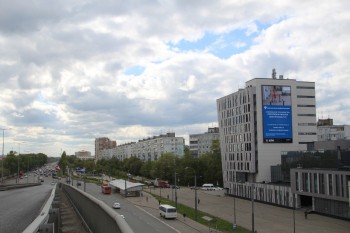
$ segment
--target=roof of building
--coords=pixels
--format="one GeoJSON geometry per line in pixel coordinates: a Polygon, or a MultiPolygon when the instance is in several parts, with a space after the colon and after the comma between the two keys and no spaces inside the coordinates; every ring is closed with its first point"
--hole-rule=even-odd
{"type": "Polygon", "coordinates": [[[123,190],[125,190],[125,186],[126,184],[126,189],[131,190],[139,190],[143,186],[146,184],[139,183],[135,183],[127,181],[123,179],[116,179],[118,180],[113,180],[108,183],[113,187],[123,190]]]}

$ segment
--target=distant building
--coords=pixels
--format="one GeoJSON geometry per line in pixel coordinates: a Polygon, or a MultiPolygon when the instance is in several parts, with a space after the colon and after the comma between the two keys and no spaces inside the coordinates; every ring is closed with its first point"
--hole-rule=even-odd
{"type": "Polygon", "coordinates": [[[193,158],[199,158],[200,156],[209,152],[212,145],[213,140],[219,140],[220,136],[219,133],[219,129],[218,127],[214,127],[212,128],[208,128],[208,132],[203,133],[199,134],[191,134],[189,135],[190,153],[193,158]]]}
{"type": "Polygon", "coordinates": [[[333,125],[333,119],[326,119],[322,120],[322,119],[318,121],[317,128],[317,141],[319,142],[323,141],[346,140],[350,140],[350,125],[333,125]]]}
{"type": "Polygon", "coordinates": [[[111,149],[107,149],[102,152],[106,158],[114,157],[120,159],[118,160],[123,160],[134,156],[144,161],[153,160],[158,160],[162,154],[167,153],[173,153],[177,156],[182,157],[184,154],[185,141],[183,137],[176,137],[174,132],[148,138],[134,142],[123,144],[111,149]]]}
{"type": "Polygon", "coordinates": [[[103,157],[103,150],[108,149],[116,148],[117,144],[116,141],[112,141],[108,138],[106,137],[102,137],[100,138],[96,138],[95,141],[95,159],[98,160],[102,159],[103,157]]]}
{"type": "Polygon", "coordinates": [[[83,150],[81,151],[75,152],[76,159],[77,158],[82,160],[93,159],[95,158],[92,156],[91,157],[91,152],[83,150]]]}

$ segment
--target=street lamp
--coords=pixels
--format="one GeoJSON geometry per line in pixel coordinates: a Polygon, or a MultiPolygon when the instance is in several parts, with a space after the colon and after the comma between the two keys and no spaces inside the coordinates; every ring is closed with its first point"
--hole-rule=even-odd
{"type": "Polygon", "coordinates": [[[195,169],[191,167],[187,167],[184,169],[193,169],[194,173],[194,181],[195,197],[195,221],[197,221],[197,202],[198,204],[197,199],[197,178],[195,169]]]}
{"type": "Polygon", "coordinates": [[[18,142],[19,149],[18,156],[18,161],[17,176],[17,183],[19,183],[19,166],[20,152],[20,145],[24,143],[25,142],[18,142]]]}
{"type": "Polygon", "coordinates": [[[3,166],[4,152],[4,131],[8,129],[3,129],[5,128],[2,129],[3,133],[3,138],[2,153],[2,160],[1,158],[2,164],[2,169],[1,178],[1,182],[3,182],[3,166]]]}
{"type": "Polygon", "coordinates": [[[252,210],[252,233],[255,233],[254,226],[254,188],[255,190],[254,186],[254,183],[252,183],[251,188],[251,194],[252,210]]]}
{"type": "Polygon", "coordinates": [[[293,232],[295,233],[295,212],[296,206],[294,194],[292,194],[293,202],[293,229],[294,231],[293,232]]]}

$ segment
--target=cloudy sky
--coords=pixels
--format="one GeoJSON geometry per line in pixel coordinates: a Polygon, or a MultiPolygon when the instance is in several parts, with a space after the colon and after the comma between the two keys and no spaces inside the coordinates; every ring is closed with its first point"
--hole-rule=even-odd
{"type": "Polygon", "coordinates": [[[336,0],[277,0],[273,1],[233,0],[172,0],[127,1],[117,0],[62,0],[58,1],[36,0],[0,0],[0,127],[5,130],[5,154],[12,149],[23,153],[42,152],[50,156],[60,156],[62,151],[72,154],[80,150],[90,150],[94,155],[94,138],[106,136],[120,144],[168,132],[174,132],[187,140],[190,133],[203,133],[210,127],[217,126],[216,99],[236,91],[252,78],[271,77],[271,69],[276,67],[277,75],[283,74],[285,78],[316,82],[317,118],[333,118],[335,124],[350,124],[350,74],[350,1],[336,0]]]}

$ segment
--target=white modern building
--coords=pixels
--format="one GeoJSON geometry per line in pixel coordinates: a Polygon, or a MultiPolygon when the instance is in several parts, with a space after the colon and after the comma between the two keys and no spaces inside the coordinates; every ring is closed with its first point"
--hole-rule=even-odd
{"type": "Polygon", "coordinates": [[[115,148],[109,149],[104,150],[104,157],[107,158],[115,157],[121,160],[134,156],[144,161],[153,160],[158,160],[162,154],[167,153],[173,153],[177,156],[182,157],[184,154],[185,141],[183,137],[176,137],[174,133],[168,133],[138,141],[120,145],[115,148]]]}
{"type": "Polygon", "coordinates": [[[219,140],[220,136],[219,133],[219,129],[218,127],[214,127],[212,128],[208,128],[208,131],[204,133],[198,134],[190,134],[189,136],[190,152],[191,156],[195,158],[199,158],[200,156],[209,152],[212,145],[213,140],[219,140]]]}
{"type": "MultiPolygon", "coordinates": [[[[217,100],[217,108],[220,137],[224,186],[230,194],[239,196],[250,197],[250,184],[259,183],[264,190],[264,184],[271,182],[271,171],[270,167],[277,164],[281,164],[281,151],[290,151],[307,150],[317,138],[316,116],[315,83],[311,82],[298,81],[294,79],[285,79],[281,75],[277,80],[275,71],[273,70],[272,78],[256,78],[246,82],[246,87],[217,100]]],[[[290,188],[283,188],[282,193],[290,192],[290,188]]],[[[270,188],[265,186],[268,189],[276,189],[270,188]]]]}

